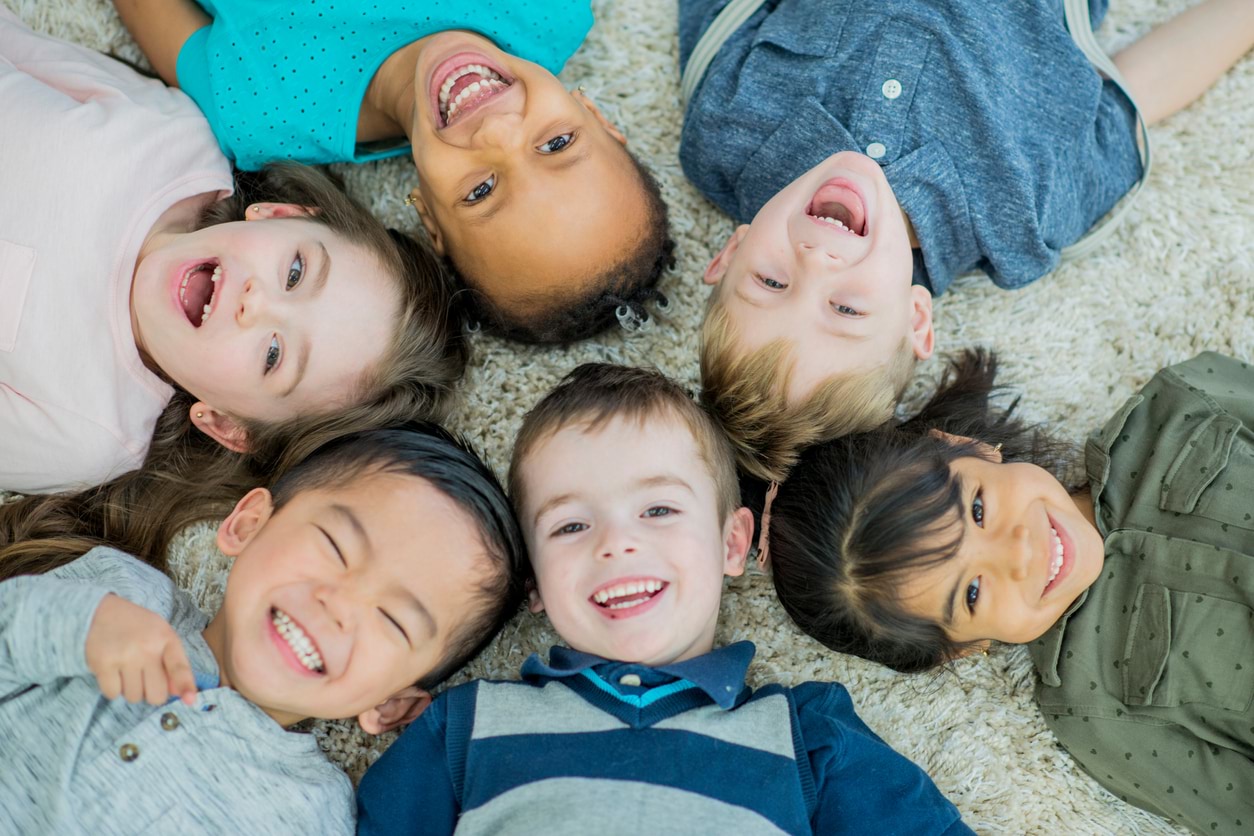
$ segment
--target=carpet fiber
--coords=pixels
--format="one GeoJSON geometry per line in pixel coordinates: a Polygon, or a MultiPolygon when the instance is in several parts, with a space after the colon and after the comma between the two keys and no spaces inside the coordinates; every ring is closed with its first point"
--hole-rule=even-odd
{"type": "MultiPolygon", "coordinates": [[[[1004,361],[1004,380],[1022,392],[1027,413],[1077,441],[1097,427],[1158,368],[1209,348],[1247,358],[1254,356],[1251,242],[1254,238],[1254,146],[1251,142],[1254,57],[1248,56],[1197,103],[1154,129],[1155,170],[1124,226],[1101,252],[1013,294],[998,290],[982,277],[965,279],[935,305],[938,343],[942,350],[980,344],[996,346],[1004,361]]],[[[719,640],[751,639],[758,648],[751,681],[793,684],[812,679],[841,681],[849,688],[863,719],[889,743],[925,767],[977,831],[992,833],[1171,833],[1171,826],[1110,796],[1059,748],[1032,702],[1034,675],[1025,651],[1005,646],[934,676],[908,677],[824,650],[788,624],[766,576],[754,574],[728,583],[719,640]]],[[[562,76],[572,86],[580,83],[629,136],[631,146],[658,174],[672,213],[680,265],[662,283],[673,304],[668,318],[635,335],[613,334],[565,350],[536,350],[479,337],[454,427],[467,435],[499,470],[506,466],[513,434],[526,410],[571,367],[589,359],[655,366],[695,388],[697,334],[704,296],[700,271],[733,225],[685,182],[677,160],[679,121],[675,0],[595,0],[596,26],[562,76]]],[[[33,27],[138,61],[139,54],[105,0],[2,0],[33,27]]],[[[414,229],[417,220],[402,202],[415,177],[404,159],[341,169],[354,193],[392,225],[414,229]]],[[[558,640],[543,616],[519,615],[482,658],[458,676],[514,677],[523,659],[558,640]]],[[[176,575],[211,610],[219,600],[226,564],[206,527],[181,538],[171,559],[176,575]]],[[[1191,0],[1116,0],[1098,39],[1112,52],[1190,4],[1191,0]]],[[[314,730],[331,758],[357,778],[393,738],[370,739],[349,722],[315,724],[314,730]]],[[[921,368],[923,378],[940,367],[934,359],[921,368]]]]}

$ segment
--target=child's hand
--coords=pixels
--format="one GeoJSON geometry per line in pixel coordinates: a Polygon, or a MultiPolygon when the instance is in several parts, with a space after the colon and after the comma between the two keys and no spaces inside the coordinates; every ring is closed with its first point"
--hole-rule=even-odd
{"type": "Polygon", "coordinates": [[[178,696],[190,706],[197,694],[194,676],[178,635],[166,620],[151,611],[110,593],[100,603],[89,629],[85,647],[86,661],[105,697],[111,699],[121,695],[133,703],[145,700],[154,705],[164,704],[172,696],[178,696]]]}

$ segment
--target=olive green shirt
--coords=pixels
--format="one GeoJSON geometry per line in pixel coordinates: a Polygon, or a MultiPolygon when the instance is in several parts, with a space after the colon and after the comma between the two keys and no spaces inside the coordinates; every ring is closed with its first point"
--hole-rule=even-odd
{"type": "Polygon", "coordinates": [[[1254,368],[1226,356],[1209,353],[1161,371],[1087,444],[1086,465],[1098,523],[1105,545],[1105,563],[1098,579],[1046,634],[1028,646],[1041,680],[1037,696],[1048,725],[1081,766],[1118,797],[1203,833],[1254,834],[1254,519],[1254,368]]]}

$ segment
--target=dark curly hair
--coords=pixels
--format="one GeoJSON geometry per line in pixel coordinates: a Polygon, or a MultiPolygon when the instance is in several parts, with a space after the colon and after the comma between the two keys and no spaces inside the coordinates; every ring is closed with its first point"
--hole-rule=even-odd
{"type": "Polygon", "coordinates": [[[628,150],[628,156],[643,187],[647,214],[642,241],[627,258],[608,268],[588,283],[586,292],[576,297],[563,293],[553,298],[548,306],[541,309],[529,308],[524,315],[507,305],[498,304],[467,281],[454,262],[446,257],[446,264],[467,291],[458,295],[466,320],[480,324],[485,332],[519,342],[534,344],[564,344],[589,338],[603,332],[617,322],[630,330],[651,320],[650,306],[657,312],[665,313],[669,302],[656,286],[663,272],[675,265],[675,242],[670,238],[668,211],[655,176],[628,150]]]}

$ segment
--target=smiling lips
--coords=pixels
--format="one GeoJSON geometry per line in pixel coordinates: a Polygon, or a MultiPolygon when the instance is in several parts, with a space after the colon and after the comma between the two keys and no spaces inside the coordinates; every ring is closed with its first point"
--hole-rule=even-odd
{"type": "Polygon", "coordinates": [[[668,588],[668,583],[655,578],[634,578],[613,581],[597,589],[588,600],[607,616],[613,619],[624,618],[640,614],[650,608],[668,588]]]}
{"type": "Polygon", "coordinates": [[[865,205],[861,197],[845,179],[837,178],[824,182],[815,193],[806,209],[807,215],[816,220],[842,232],[862,237],[867,233],[867,213],[865,205]]]}
{"type": "Polygon", "coordinates": [[[187,270],[182,279],[178,294],[185,315],[193,326],[199,328],[207,321],[212,313],[217,290],[222,277],[222,267],[216,261],[210,260],[201,263],[187,270]]]}
{"type": "Polygon", "coordinates": [[[325,674],[325,663],[317,646],[300,625],[284,612],[276,607],[271,609],[271,622],[276,632],[291,650],[299,664],[312,673],[325,674]]]}
{"type": "Polygon", "coordinates": [[[1058,524],[1051,517],[1047,517],[1050,528],[1050,541],[1051,547],[1049,568],[1047,582],[1041,594],[1042,599],[1066,576],[1073,561],[1069,559],[1068,550],[1069,539],[1067,539],[1065,529],[1060,533],[1058,524]]]}
{"type": "Polygon", "coordinates": [[[493,66],[481,55],[467,53],[454,56],[441,64],[432,75],[433,93],[442,127],[447,127],[462,119],[496,95],[509,88],[513,82],[500,70],[493,66]]]}

